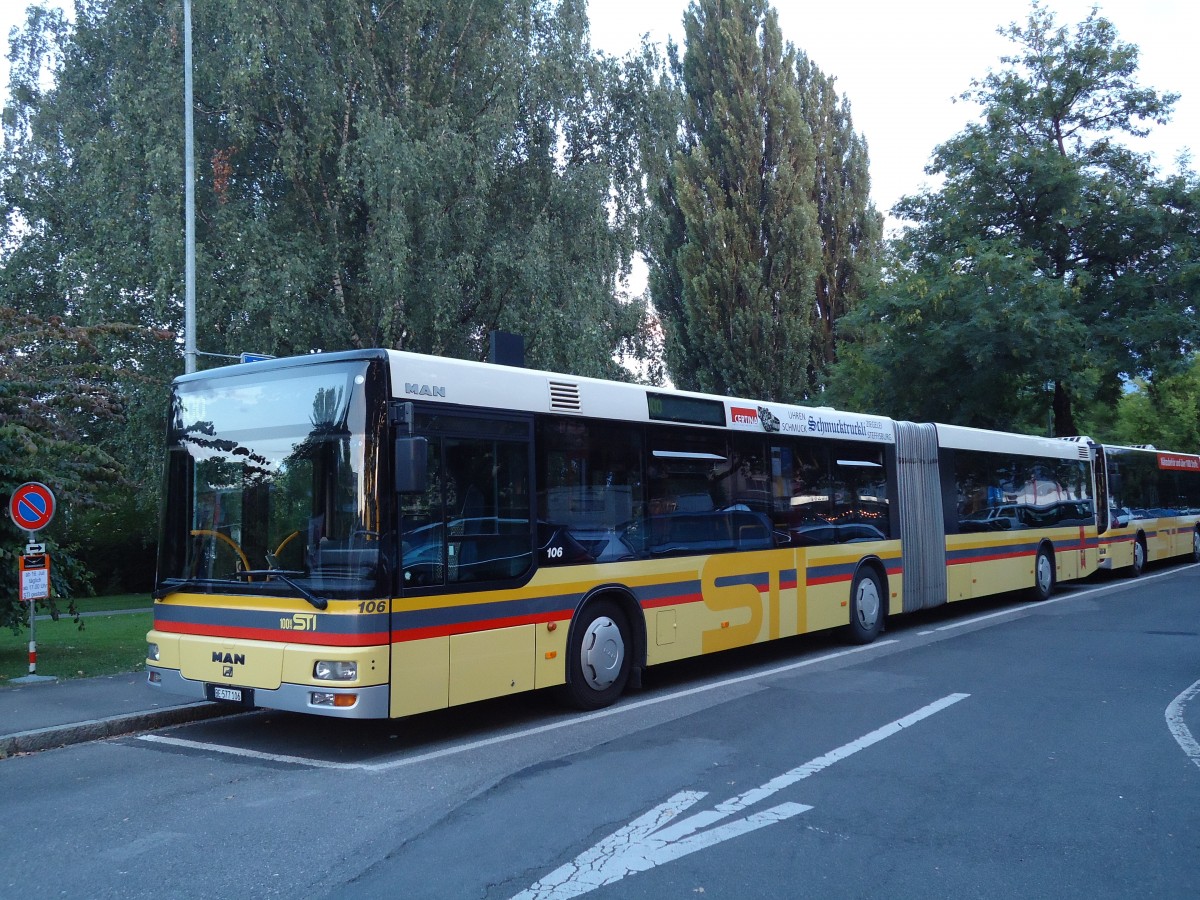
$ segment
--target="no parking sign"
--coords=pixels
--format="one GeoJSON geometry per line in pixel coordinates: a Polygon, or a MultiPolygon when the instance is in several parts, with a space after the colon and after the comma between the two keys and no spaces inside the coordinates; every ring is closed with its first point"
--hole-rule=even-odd
{"type": "Polygon", "coordinates": [[[27,482],[15,490],[10,501],[9,508],[10,517],[18,527],[28,532],[36,532],[50,523],[55,511],[55,500],[53,492],[44,484],[37,482],[27,482]]]}

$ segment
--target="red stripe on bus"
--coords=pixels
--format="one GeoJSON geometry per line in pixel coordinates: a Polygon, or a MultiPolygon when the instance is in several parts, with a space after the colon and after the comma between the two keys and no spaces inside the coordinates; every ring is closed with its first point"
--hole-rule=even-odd
{"type": "Polygon", "coordinates": [[[523,616],[421,627],[416,628],[391,631],[391,640],[398,643],[433,638],[473,633],[532,624],[539,624],[569,620],[570,612],[555,612],[523,616]]]}
{"type": "Polygon", "coordinates": [[[186,623],[166,622],[155,622],[155,630],[191,636],[229,638],[284,643],[351,647],[380,645],[388,642],[388,632],[362,634],[338,634],[315,631],[284,631],[268,629],[222,626],[217,625],[191,626],[186,623]]]}

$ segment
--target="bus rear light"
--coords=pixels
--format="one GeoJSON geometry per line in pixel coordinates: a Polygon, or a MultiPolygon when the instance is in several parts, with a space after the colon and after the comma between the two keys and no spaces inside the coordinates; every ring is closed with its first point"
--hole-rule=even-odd
{"type": "Polygon", "coordinates": [[[325,681],[352,681],[357,679],[357,661],[329,661],[323,660],[315,662],[314,669],[314,679],[325,681]]]}
{"type": "Polygon", "coordinates": [[[160,649],[157,643],[149,642],[147,648],[147,659],[154,661],[160,661],[160,649]]]}
{"type": "Polygon", "coordinates": [[[357,694],[350,694],[323,692],[310,692],[310,703],[314,706],[340,708],[349,708],[355,706],[358,700],[357,694]]]}
{"type": "Polygon", "coordinates": [[[156,671],[150,671],[148,674],[148,682],[152,684],[161,684],[161,674],[156,671]]]}

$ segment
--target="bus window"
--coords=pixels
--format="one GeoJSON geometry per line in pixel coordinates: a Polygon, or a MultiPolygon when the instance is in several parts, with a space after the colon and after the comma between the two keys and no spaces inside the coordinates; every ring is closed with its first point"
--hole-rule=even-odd
{"type": "Polygon", "coordinates": [[[405,587],[416,588],[515,579],[532,569],[533,543],[530,514],[528,443],[487,437],[430,436],[426,493],[402,496],[401,521],[402,579],[405,587]]]}
{"type": "Polygon", "coordinates": [[[831,503],[831,486],[829,478],[829,452],[826,443],[803,440],[780,441],[772,447],[772,458],[774,506],[773,514],[775,528],[788,535],[791,543],[802,546],[813,546],[837,543],[837,536],[831,503]]]}
{"type": "Polygon", "coordinates": [[[633,550],[624,540],[624,534],[642,517],[642,429],[613,422],[593,423],[578,419],[546,418],[538,423],[538,458],[536,462],[539,522],[549,538],[559,536],[556,547],[581,547],[583,554],[560,551],[543,556],[543,563],[554,565],[576,562],[606,562],[631,557],[633,550]]]}

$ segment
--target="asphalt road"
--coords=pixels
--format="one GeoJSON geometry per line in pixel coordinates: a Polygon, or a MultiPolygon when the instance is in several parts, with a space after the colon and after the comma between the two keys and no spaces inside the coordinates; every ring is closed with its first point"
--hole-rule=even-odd
{"type": "Polygon", "coordinates": [[[261,712],[0,761],[0,897],[188,897],[265,896],[361,898],[772,897],[1194,897],[1200,895],[1200,745],[1200,696],[1191,693],[1200,678],[1200,566],[1153,570],[1140,581],[1101,581],[1064,591],[1042,605],[1006,598],[898,620],[875,646],[849,649],[832,636],[813,636],[651,671],[645,688],[598,715],[570,714],[539,694],[387,723],[349,723],[261,712]]]}

